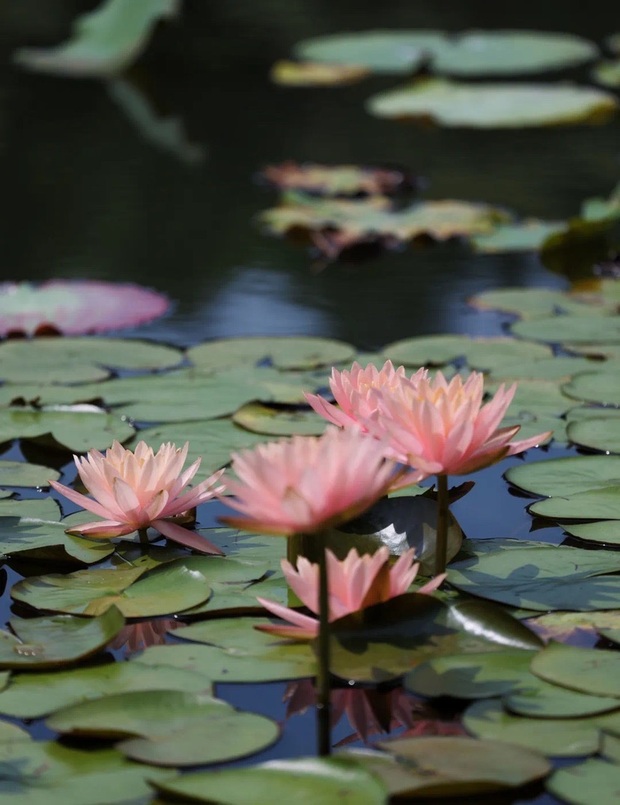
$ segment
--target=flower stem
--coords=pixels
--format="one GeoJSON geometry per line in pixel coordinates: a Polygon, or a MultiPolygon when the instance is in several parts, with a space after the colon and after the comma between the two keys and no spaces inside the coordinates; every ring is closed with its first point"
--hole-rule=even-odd
{"type": "Polygon", "coordinates": [[[329,596],[328,591],[328,574],[325,542],[322,540],[319,562],[319,624],[318,647],[317,692],[317,751],[320,756],[327,756],[331,754],[331,725],[330,674],[329,670],[330,662],[329,596]]]}
{"type": "Polygon", "coordinates": [[[140,545],[145,546],[150,545],[146,527],[142,529],[138,529],[138,533],[140,545]]]}
{"type": "Polygon", "coordinates": [[[448,475],[442,474],[437,475],[437,528],[435,552],[435,577],[445,572],[447,561],[447,542],[449,501],[448,494],[448,475]]]}

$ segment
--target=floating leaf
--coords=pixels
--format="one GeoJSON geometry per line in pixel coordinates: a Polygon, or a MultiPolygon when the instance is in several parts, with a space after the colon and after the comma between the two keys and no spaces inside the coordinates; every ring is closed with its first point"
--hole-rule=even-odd
{"type": "Polygon", "coordinates": [[[464,713],[463,722],[468,731],[477,737],[508,744],[514,744],[540,752],[548,756],[563,757],[594,754],[598,751],[599,741],[599,728],[594,718],[560,719],[545,719],[539,718],[534,721],[530,718],[513,715],[506,712],[497,700],[491,699],[476,702],[470,705],[464,713]]]}
{"type": "Polygon", "coordinates": [[[117,749],[128,757],[142,762],[170,766],[186,766],[226,761],[252,754],[274,742],[280,734],[276,723],[260,715],[238,711],[225,702],[204,694],[161,690],[157,691],[121,693],[74,705],[57,712],[47,719],[48,727],[63,733],[108,737],[138,736],[117,744],[117,749]]]}
{"type": "Polygon", "coordinates": [[[130,662],[108,663],[74,669],[51,672],[23,673],[13,675],[8,686],[0,692],[0,712],[6,715],[24,719],[39,718],[62,708],[121,692],[169,690],[211,694],[211,681],[203,673],[161,665],[147,665],[134,660],[130,662]]]}
{"type": "MultiPolygon", "coordinates": [[[[548,774],[551,766],[542,755],[516,746],[507,746],[500,743],[456,736],[429,736],[381,741],[378,746],[393,755],[402,766],[402,781],[394,793],[416,797],[459,797],[522,786],[548,774]],[[404,774],[411,778],[409,786],[404,774]]],[[[388,782],[393,775],[386,769],[385,779],[379,768],[371,760],[370,767],[388,782]]],[[[360,763],[365,756],[359,753],[360,763]]]]}
{"type": "Polygon", "coordinates": [[[620,709],[620,701],[611,697],[603,696],[572,690],[550,683],[538,678],[532,674],[528,674],[514,689],[502,696],[502,702],[507,709],[516,714],[536,718],[566,718],[588,716],[614,711],[620,709]]]}
{"type": "Polygon", "coordinates": [[[526,624],[543,638],[558,640],[565,642],[573,638],[583,643],[583,638],[589,638],[595,642],[598,637],[598,631],[604,628],[620,628],[620,610],[608,610],[610,611],[578,612],[555,612],[528,619],[526,624]]]}
{"type": "Polygon", "coordinates": [[[179,363],[182,358],[180,351],[171,347],[133,339],[124,339],[76,337],[72,338],[47,338],[40,340],[11,340],[0,344],[0,376],[4,381],[12,383],[58,383],[59,379],[64,383],[85,383],[103,379],[109,376],[111,368],[149,370],[167,368],[179,363]]]}
{"type": "Polygon", "coordinates": [[[277,85],[301,87],[308,86],[340,86],[356,83],[371,74],[365,66],[326,64],[318,62],[306,61],[298,62],[287,60],[280,60],[272,65],[270,72],[270,79],[277,85]]]}
{"type": "Polygon", "coordinates": [[[10,334],[24,334],[30,336],[50,332],[77,335],[110,331],[143,324],[161,316],[168,310],[170,303],[166,296],[150,289],[131,284],[84,280],[53,280],[36,285],[28,282],[16,283],[12,282],[0,283],[0,336],[4,337],[10,334]]]}
{"type": "Polygon", "coordinates": [[[512,333],[520,338],[551,343],[560,343],[564,345],[574,345],[598,343],[602,345],[609,344],[620,344],[620,319],[616,316],[561,315],[563,316],[541,317],[534,320],[517,322],[511,326],[512,333]]]}
{"type": "Polygon", "coordinates": [[[459,83],[437,78],[426,78],[373,96],[367,101],[366,108],[373,116],[400,119],[430,119],[439,125],[481,128],[511,128],[597,122],[607,119],[617,108],[618,104],[613,95],[591,88],[568,83],[555,84],[497,83],[459,83]]]}
{"type": "Polygon", "coordinates": [[[270,165],[264,168],[259,175],[264,180],[281,190],[297,190],[324,196],[355,196],[360,194],[373,195],[389,195],[413,184],[414,180],[412,176],[400,170],[377,167],[366,167],[354,165],[340,165],[332,166],[310,163],[297,163],[292,160],[276,165],[270,165]]]}
{"type": "Polygon", "coordinates": [[[39,609],[61,612],[98,615],[115,606],[127,617],[150,617],[166,615],[185,610],[206,600],[211,594],[206,578],[200,571],[188,568],[182,559],[178,559],[146,572],[144,568],[82,570],[67,574],[54,574],[31,577],[18,582],[12,589],[11,594],[14,599],[39,609]]]}
{"type": "Polygon", "coordinates": [[[164,794],[186,798],[200,802],[225,802],[229,805],[246,805],[263,802],[299,802],[305,799],[313,805],[333,805],[336,801],[340,805],[383,805],[386,801],[386,790],[376,777],[361,764],[351,765],[336,757],[330,758],[309,757],[270,761],[266,763],[241,769],[221,770],[185,774],[169,781],[155,782],[155,787],[164,794]]]}
{"type": "Polygon", "coordinates": [[[451,565],[448,570],[449,583],[467,593],[525,609],[542,610],[582,610],[613,609],[617,607],[620,577],[606,574],[620,570],[620,555],[611,551],[590,551],[576,548],[549,546],[543,549],[526,547],[509,550],[492,550],[451,565]]]}
{"type": "Polygon", "coordinates": [[[605,520],[605,521],[585,523],[571,524],[563,523],[562,528],[570,535],[589,542],[600,543],[611,546],[616,545],[620,545],[620,520],[605,520]]]}
{"type": "Polygon", "coordinates": [[[552,642],[534,658],[531,664],[531,672],[554,684],[586,693],[620,698],[620,652],[601,649],[588,649],[552,642]]]}
{"type": "Polygon", "coordinates": [[[135,432],[130,424],[117,415],[109,414],[97,409],[80,410],[78,406],[77,410],[41,410],[21,408],[0,409],[0,443],[18,438],[27,439],[38,439],[50,435],[57,444],[77,453],[84,453],[91,449],[103,450],[111,446],[114,440],[125,443],[135,432]]]}
{"type": "Polygon", "coordinates": [[[531,513],[544,517],[551,517],[558,520],[569,519],[611,519],[620,520],[620,484],[588,490],[573,494],[568,497],[556,497],[536,502],[530,506],[531,513]]]}
{"type": "Polygon", "coordinates": [[[278,369],[311,369],[351,360],[355,354],[355,348],[341,341],[317,337],[274,337],[245,337],[220,339],[195,346],[188,350],[187,357],[198,369],[211,371],[236,365],[258,364],[269,360],[278,369]]]}
{"type": "Polygon", "coordinates": [[[563,223],[558,221],[542,221],[534,219],[528,219],[519,223],[501,225],[489,233],[480,235],[475,235],[472,239],[472,244],[476,252],[485,253],[497,253],[531,251],[537,251],[549,236],[563,230],[563,223]]]}
{"type": "Polygon", "coordinates": [[[584,401],[609,405],[620,405],[620,381],[617,370],[613,372],[613,366],[599,371],[590,371],[579,374],[563,386],[563,391],[571,397],[584,401]]]}
{"type": "Polygon", "coordinates": [[[49,480],[58,480],[60,477],[60,473],[47,467],[21,461],[6,460],[0,460],[0,486],[9,487],[38,487],[49,486],[49,480]]]}
{"type": "Polygon", "coordinates": [[[148,43],[152,30],[159,19],[175,17],[179,6],[177,0],[106,0],[98,9],[82,15],[76,20],[71,38],[58,46],[50,48],[23,48],[18,50],[14,57],[15,63],[31,70],[72,77],[97,77],[113,75],[119,73],[132,64],[148,43]]]}
{"type": "MultiPolygon", "coordinates": [[[[566,292],[554,289],[541,287],[525,288],[514,287],[488,290],[471,297],[468,301],[472,306],[484,310],[500,310],[507,313],[512,313],[524,319],[533,319],[548,316],[560,310],[574,309],[576,303],[566,292]]],[[[584,303],[582,306],[584,310],[592,312],[592,306],[584,303]]]]}
{"type": "Polygon", "coordinates": [[[611,453],[620,453],[620,417],[612,410],[606,410],[607,416],[600,416],[569,422],[567,429],[567,434],[570,441],[577,445],[611,453]]]}
{"type": "MultiPolygon", "coordinates": [[[[32,740],[28,732],[15,724],[5,721],[0,721],[0,742],[4,743],[25,740],[32,740]]],[[[8,678],[8,673],[6,675],[8,678]]]]}
{"type": "Polygon", "coordinates": [[[147,781],[164,781],[171,773],[150,766],[132,763],[115,749],[77,749],[64,746],[54,741],[37,741],[15,740],[0,743],[0,763],[4,772],[0,781],[0,796],[17,805],[65,805],[72,803],[83,805],[101,805],[103,791],[106,804],[123,803],[141,800],[153,793],[147,781]]]}
{"type": "Polygon", "coordinates": [[[112,607],[98,617],[87,619],[66,615],[62,616],[22,619],[12,619],[9,623],[14,634],[7,632],[0,632],[0,667],[5,669],[50,668],[65,665],[90,656],[98,652],[110,642],[124,625],[124,619],[118,609],[112,607]]]}
{"type": "Polygon", "coordinates": [[[547,782],[546,787],[549,792],[563,800],[574,805],[590,805],[594,802],[601,803],[611,803],[615,801],[620,785],[620,766],[597,758],[589,758],[588,760],[569,766],[557,769],[547,782]]]}
{"type": "Polygon", "coordinates": [[[612,60],[604,60],[595,65],[592,71],[592,77],[598,83],[608,87],[620,87],[620,59],[614,59],[612,60]]]}
{"type": "Polygon", "coordinates": [[[516,465],[508,469],[505,476],[508,481],[521,489],[538,496],[559,496],[566,497],[583,491],[607,487],[620,482],[620,456],[571,456],[553,459],[548,459],[538,462],[530,462],[516,465]]]}
{"type": "Polygon", "coordinates": [[[250,402],[244,405],[233,414],[232,421],[238,425],[250,431],[273,436],[308,435],[320,435],[325,431],[326,420],[313,411],[301,410],[289,410],[270,407],[260,403],[250,402]]]}

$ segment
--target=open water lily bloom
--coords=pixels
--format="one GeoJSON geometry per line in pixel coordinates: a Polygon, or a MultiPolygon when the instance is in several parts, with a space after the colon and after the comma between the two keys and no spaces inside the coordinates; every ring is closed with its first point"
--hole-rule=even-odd
{"type": "Polygon", "coordinates": [[[226,492],[234,497],[225,499],[226,505],[240,512],[240,516],[226,516],[219,518],[222,522],[248,530],[284,536],[322,531],[353,518],[363,512],[386,493],[402,473],[395,463],[385,458],[385,447],[377,440],[364,434],[356,427],[342,429],[330,428],[320,437],[299,436],[258,445],[254,449],[232,453],[232,469],[238,478],[226,479],[226,492]]]}
{"type": "MultiPolygon", "coordinates": [[[[415,562],[415,550],[411,549],[402,554],[391,566],[389,549],[384,546],[371,555],[361,555],[353,548],[344,560],[339,560],[330,550],[326,551],[328,572],[329,622],[370,606],[387,601],[406,592],[417,575],[419,564],[415,562]]],[[[312,639],[318,635],[319,623],[317,619],[264,598],[257,598],[260,604],[273,614],[288,622],[287,624],[271,624],[255,628],[279,636],[294,639],[312,639]]],[[[288,560],[282,560],[281,565],[288,584],[296,595],[311,612],[318,613],[319,581],[319,565],[310,563],[305,557],[298,557],[296,569],[288,560]]],[[[434,579],[419,589],[418,593],[427,594],[435,590],[443,581],[444,575],[434,579]]]]}
{"type": "MultiPolygon", "coordinates": [[[[376,390],[390,392],[399,382],[401,378],[406,377],[404,365],[395,369],[392,363],[389,359],[379,371],[373,364],[368,364],[365,369],[355,361],[350,371],[333,369],[330,381],[330,387],[337,405],[330,403],[319,395],[306,393],[305,396],[310,406],[320,415],[333,424],[344,427],[355,424],[366,430],[366,420],[376,409],[377,403],[371,391],[376,390]]],[[[412,382],[423,375],[424,370],[422,369],[410,378],[412,382]]]]}
{"type": "Polygon", "coordinates": [[[104,519],[69,528],[68,533],[94,538],[116,538],[152,527],[171,540],[200,552],[222,554],[220,549],[196,533],[175,523],[170,519],[185,513],[224,490],[224,486],[216,484],[225,470],[220,470],[193,488],[186,489],[199,467],[200,459],[183,471],[188,451],[188,442],[181,449],[170,443],[163,444],[156,453],[144,441],[138,442],[134,453],[115,441],[105,454],[93,449],[84,457],[73,456],[82,482],[92,497],[88,497],[65,485],[50,480],[51,486],[74,503],[104,519]]]}
{"type": "Polygon", "coordinates": [[[492,399],[483,405],[484,378],[482,373],[472,372],[465,381],[458,374],[448,382],[440,371],[431,379],[426,371],[423,375],[416,375],[415,381],[404,378],[388,393],[378,389],[373,392],[376,410],[366,419],[369,432],[378,438],[387,440],[389,455],[396,460],[408,464],[425,475],[456,475],[467,474],[495,463],[507,456],[516,454],[539,444],[550,436],[551,430],[525,440],[511,441],[519,430],[519,425],[499,428],[516,390],[516,383],[507,389],[502,384],[492,399]]]}

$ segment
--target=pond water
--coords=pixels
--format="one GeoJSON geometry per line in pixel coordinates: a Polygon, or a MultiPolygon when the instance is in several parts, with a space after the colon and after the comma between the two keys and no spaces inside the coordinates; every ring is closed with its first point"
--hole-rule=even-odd
{"type": "MultiPolygon", "coordinates": [[[[571,279],[589,276],[591,265],[568,261],[563,272],[543,264],[535,252],[477,255],[458,242],[420,244],[351,261],[328,263],[298,244],[265,235],[256,224],[257,213],[275,204],[278,195],[255,178],[261,167],[286,160],[404,166],[420,177],[423,199],[457,198],[500,205],[522,216],[565,219],[576,214],[584,197],[609,195],[619,170],[620,116],[603,125],[478,131],[398,124],[373,118],[363,110],[364,99],[398,82],[393,76],[375,77],[347,88],[276,88],[267,75],[274,60],[288,57],[296,41],[321,34],[376,28],[436,28],[455,32],[472,28],[525,28],[574,32],[600,43],[616,26],[602,2],[494,4],[455,0],[441,2],[289,0],[185,1],[178,20],[159,26],[146,52],[123,79],[162,115],[177,120],[185,133],[172,148],[145,139],[123,110],[118,82],[56,78],[23,71],[9,63],[16,47],[54,43],[65,37],[76,14],[97,4],[33,0],[0,9],[0,46],[2,54],[0,163],[6,204],[0,224],[5,280],[86,278],[140,283],[168,294],[175,304],[167,317],[124,333],[185,347],[218,337],[248,335],[316,335],[340,339],[369,352],[401,338],[438,333],[503,334],[510,317],[472,309],[467,298],[490,288],[521,286],[569,287],[571,279]]],[[[524,498],[509,493],[503,472],[524,459],[514,458],[472,477],[477,485],[451,509],[468,537],[529,537],[532,523],[524,498]]],[[[313,710],[287,718],[287,684],[258,686],[219,685],[218,694],[243,708],[270,715],[286,725],[281,741],[251,761],[314,753],[313,710]]],[[[502,801],[548,803],[556,801],[538,790],[502,801]]],[[[203,526],[213,525],[224,506],[211,504],[199,513],[203,526]]],[[[347,740],[356,729],[344,717],[334,730],[334,742],[347,740]]],[[[560,543],[563,530],[551,527],[534,532],[536,538],[560,543]]],[[[531,458],[575,454],[554,446],[531,458]]],[[[560,78],[587,78],[587,67],[560,73],[560,78]]],[[[38,738],[53,734],[40,724],[32,725],[38,738]]],[[[3,618],[9,617],[8,593],[4,595],[3,618]]],[[[2,458],[21,455],[16,444],[2,458]]],[[[21,576],[11,569],[7,587],[21,576]]],[[[74,477],[67,463],[65,483],[74,477]]]]}

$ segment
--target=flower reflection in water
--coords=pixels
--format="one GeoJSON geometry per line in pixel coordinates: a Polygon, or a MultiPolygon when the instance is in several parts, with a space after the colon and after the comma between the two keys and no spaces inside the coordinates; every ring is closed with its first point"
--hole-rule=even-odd
{"type": "MultiPolygon", "coordinates": [[[[427,735],[462,735],[467,734],[459,721],[442,720],[437,711],[425,703],[416,700],[401,687],[383,690],[348,687],[332,689],[332,729],[345,715],[354,732],[339,741],[335,746],[344,746],[361,740],[365,744],[370,743],[373,736],[379,736],[399,731],[399,737],[407,737],[427,735]]],[[[287,704],[286,717],[302,714],[316,703],[315,689],[312,680],[306,679],[289,683],[285,691],[284,700],[287,704]]]]}
{"type": "Polygon", "coordinates": [[[166,642],[166,637],[168,632],[185,624],[173,618],[163,618],[129,624],[125,625],[109,644],[109,648],[115,650],[122,650],[124,655],[128,655],[154,645],[160,645],[166,642]]]}

